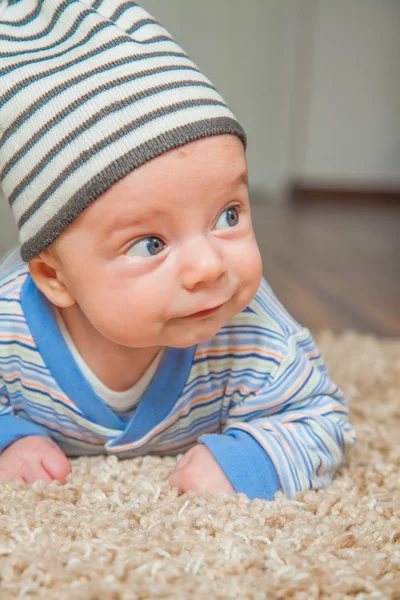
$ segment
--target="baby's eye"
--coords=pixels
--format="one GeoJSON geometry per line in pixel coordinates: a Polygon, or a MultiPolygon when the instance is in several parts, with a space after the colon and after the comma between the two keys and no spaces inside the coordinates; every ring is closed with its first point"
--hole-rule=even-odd
{"type": "Polygon", "coordinates": [[[164,242],[160,238],[156,237],[148,237],[136,243],[125,253],[129,256],[138,257],[145,257],[154,256],[158,254],[164,250],[165,246],[164,242]]]}
{"type": "Polygon", "coordinates": [[[224,211],[219,218],[216,224],[216,229],[222,229],[226,227],[234,227],[239,221],[239,215],[238,211],[235,207],[231,207],[224,211]]]}

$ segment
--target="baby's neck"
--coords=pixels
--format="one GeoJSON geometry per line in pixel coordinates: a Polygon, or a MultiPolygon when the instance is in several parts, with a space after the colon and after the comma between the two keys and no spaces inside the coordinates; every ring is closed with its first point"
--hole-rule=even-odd
{"type": "Polygon", "coordinates": [[[58,308],[59,313],[79,353],[88,366],[103,384],[113,391],[125,391],[137,383],[148,368],[161,348],[157,347],[131,348],[118,345],[104,337],[95,329],[83,314],[76,304],[69,308],[58,308]]]}

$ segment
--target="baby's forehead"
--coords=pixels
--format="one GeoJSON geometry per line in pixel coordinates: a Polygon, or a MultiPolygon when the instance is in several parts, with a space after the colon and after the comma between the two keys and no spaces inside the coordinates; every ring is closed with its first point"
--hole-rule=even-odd
{"type": "Polygon", "coordinates": [[[230,135],[202,140],[176,148],[153,159],[133,170],[117,181],[111,183],[108,189],[89,208],[91,218],[107,220],[116,218],[121,221],[125,218],[133,219],[137,215],[143,220],[149,220],[159,216],[181,213],[190,207],[200,211],[209,209],[213,202],[217,204],[235,194],[237,189],[247,184],[247,167],[242,146],[239,140],[230,135]]]}

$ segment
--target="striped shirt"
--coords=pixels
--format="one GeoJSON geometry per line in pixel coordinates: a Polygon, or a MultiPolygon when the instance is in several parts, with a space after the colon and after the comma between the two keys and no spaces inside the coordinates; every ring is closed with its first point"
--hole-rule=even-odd
{"type": "Polygon", "coordinates": [[[286,312],[264,279],[252,302],[244,311],[227,322],[212,339],[189,348],[166,348],[161,365],[133,413],[125,422],[99,397],[81,372],[58,328],[50,305],[31,279],[26,263],[21,262],[18,251],[10,254],[0,263],[0,450],[19,438],[29,435],[50,436],[67,455],[113,454],[121,458],[130,458],[145,454],[172,455],[184,452],[197,442],[205,444],[236,490],[252,498],[271,499],[279,489],[291,498],[294,492],[327,486],[343,461],[347,448],[355,442],[355,433],[348,421],[348,410],[342,391],[330,380],[326,367],[308,330],[303,328],[286,312]]]}

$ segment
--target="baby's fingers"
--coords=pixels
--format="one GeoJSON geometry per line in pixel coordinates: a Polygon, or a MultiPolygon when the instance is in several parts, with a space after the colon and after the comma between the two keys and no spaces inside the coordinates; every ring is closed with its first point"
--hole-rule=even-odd
{"type": "Polygon", "coordinates": [[[57,480],[62,483],[66,483],[67,477],[71,470],[69,461],[63,452],[57,447],[53,448],[50,448],[42,458],[41,465],[42,467],[51,478],[51,480],[57,480]]]}
{"type": "Polygon", "coordinates": [[[20,469],[16,469],[14,470],[7,468],[9,469],[0,469],[0,484],[6,483],[8,481],[16,481],[22,483],[27,483],[27,482],[20,469]]]}
{"type": "Polygon", "coordinates": [[[51,482],[53,479],[47,471],[43,467],[40,463],[35,461],[30,464],[26,466],[22,473],[23,481],[24,483],[31,484],[38,480],[40,480],[47,484],[51,482]]]}
{"type": "Polygon", "coordinates": [[[180,494],[185,492],[184,487],[184,483],[183,479],[182,472],[174,470],[168,477],[167,479],[169,484],[172,488],[177,488],[179,493],[180,494]]]}
{"type": "Polygon", "coordinates": [[[5,467],[0,468],[0,482],[13,481],[30,484],[37,480],[43,480],[46,484],[53,480],[52,479],[35,457],[16,460],[10,460],[5,467]]]}

